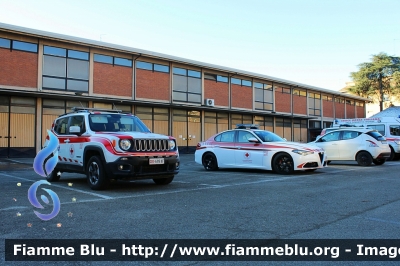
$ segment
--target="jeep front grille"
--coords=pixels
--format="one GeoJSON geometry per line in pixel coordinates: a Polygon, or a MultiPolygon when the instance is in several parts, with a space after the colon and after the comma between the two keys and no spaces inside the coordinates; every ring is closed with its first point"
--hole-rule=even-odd
{"type": "Polygon", "coordinates": [[[167,139],[134,139],[134,143],[133,147],[134,151],[167,151],[169,150],[169,146],[168,141],[167,139]]]}

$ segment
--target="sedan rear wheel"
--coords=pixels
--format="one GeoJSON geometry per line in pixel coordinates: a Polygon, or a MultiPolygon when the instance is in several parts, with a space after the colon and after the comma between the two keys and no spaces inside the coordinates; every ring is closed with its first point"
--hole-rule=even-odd
{"type": "Polygon", "coordinates": [[[367,152],[365,151],[361,151],[363,152],[358,153],[356,159],[359,165],[362,166],[370,166],[372,163],[373,159],[371,155],[367,152]]]}
{"type": "Polygon", "coordinates": [[[274,157],[272,164],[272,168],[276,173],[281,174],[289,174],[293,173],[294,169],[294,165],[292,157],[289,154],[285,153],[280,153],[274,157]]]}
{"type": "Polygon", "coordinates": [[[209,152],[209,153],[204,154],[202,159],[202,163],[204,167],[207,171],[214,171],[218,169],[218,164],[216,156],[212,153],[209,152]]]}
{"type": "Polygon", "coordinates": [[[395,158],[396,154],[393,148],[391,146],[390,148],[391,152],[390,157],[386,160],[391,161],[393,161],[395,158]]]}

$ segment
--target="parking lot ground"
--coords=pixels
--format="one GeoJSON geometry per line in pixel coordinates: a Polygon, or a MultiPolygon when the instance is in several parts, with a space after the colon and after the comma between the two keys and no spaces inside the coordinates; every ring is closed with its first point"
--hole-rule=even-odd
{"type": "MultiPolygon", "coordinates": [[[[0,199],[1,231],[1,239],[15,238],[20,239],[75,239],[111,239],[115,238],[130,239],[220,239],[309,239],[316,238],[320,239],[343,238],[349,239],[388,238],[400,239],[400,161],[387,162],[381,166],[361,167],[354,162],[334,162],[327,167],[313,172],[299,172],[292,175],[278,175],[270,171],[229,169],[210,172],[194,162],[194,155],[181,155],[181,171],[170,185],[162,186],[156,185],[150,180],[131,182],[119,182],[112,184],[108,190],[98,191],[90,190],[83,175],[71,174],[63,174],[61,180],[45,187],[54,191],[59,197],[61,204],[60,212],[53,220],[41,221],[34,213],[35,208],[31,205],[27,197],[27,192],[32,183],[44,179],[34,172],[31,165],[32,159],[0,160],[0,185],[2,192],[0,199]]],[[[41,213],[51,213],[53,206],[47,204],[41,213]]],[[[4,241],[0,248],[4,261],[4,241]]],[[[38,189],[37,195],[46,194],[42,189],[38,189]]]]}

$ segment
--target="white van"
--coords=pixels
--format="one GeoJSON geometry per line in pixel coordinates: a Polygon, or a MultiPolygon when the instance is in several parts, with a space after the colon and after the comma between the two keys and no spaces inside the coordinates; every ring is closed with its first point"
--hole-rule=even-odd
{"type": "Polygon", "coordinates": [[[347,126],[366,127],[374,129],[378,131],[385,137],[391,149],[391,154],[389,160],[393,160],[400,159],[400,116],[398,117],[380,117],[366,118],[344,119],[335,119],[332,127],[336,128],[341,127],[347,126]]]}

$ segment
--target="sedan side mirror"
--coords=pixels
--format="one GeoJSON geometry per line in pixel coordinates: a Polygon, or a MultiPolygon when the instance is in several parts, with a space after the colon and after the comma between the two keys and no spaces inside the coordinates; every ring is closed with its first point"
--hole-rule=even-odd
{"type": "Polygon", "coordinates": [[[253,137],[251,138],[249,138],[248,141],[254,143],[259,143],[259,140],[253,137]]]}

